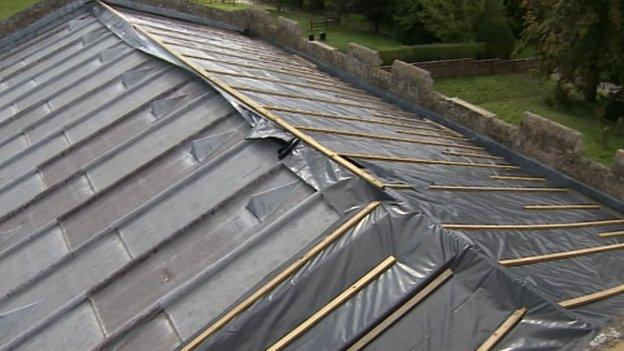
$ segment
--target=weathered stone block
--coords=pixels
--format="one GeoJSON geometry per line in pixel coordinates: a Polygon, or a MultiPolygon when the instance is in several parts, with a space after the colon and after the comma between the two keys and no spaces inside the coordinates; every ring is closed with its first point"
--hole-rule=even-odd
{"type": "Polygon", "coordinates": [[[389,78],[387,72],[380,69],[383,62],[380,57],[377,51],[353,43],[349,43],[347,50],[344,69],[348,72],[362,79],[373,86],[382,87],[386,86],[389,78]]]}
{"type": "Polygon", "coordinates": [[[279,16],[277,22],[279,30],[283,30],[289,34],[291,34],[296,35],[300,37],[303,36],[303,31],[300,26],[299,28],[298,22],[287,18],[282,16],[279,16]]]}
{"type": "Polygon", "coordinates": [[[569,175],[573,178],[605,193],[620,199],[624,199],[624,178],[617,176],[606,166],[581,155],[567,155],[569,156],[550,157],[554,163],[547,163],[551,166],[569,175]]]}
{"type": "Polygon", "coordinates": [[[378,52],[369,48],[353,43],[349,43],[347,49],[347,58],[353,60],[356,64],[365,66],[370,67],[377,67],[381,66],[383,62],[378,52]]]}
{"type": "Polygon", "coordinates": [[[347,56],[343,53],[337,50],[333,52],[332,57],[332,61],[331,61],[333,66],[340,69],[346,70],[346,64],[347,56]]]}
{"type": "Polygon", "coordinates": [[[296,21],[280,16],[277,21],[277,28],[275,34],[272,39],[278,43],[276,44],[296,50],[303,50],[306,44],[303,36],[303,32],[296,21]]]}
{"type": "Polygon", "coordinates": [[[498,142],[511,148],[516,148],[519,144],[519,127],[510,124],[494,116],[490,116],[488,119],[488,123],[486,126],[485,134],[494,140],[498,142]]]}
{"type": "Polygon", "coordinates": [[[520,125],[520,135],[523,149],[533,149],[538,153],[569,154],[577,154],[581,152],[583,148],[581,133],[540,116],[526,111],[524,117],[520,125]]]}
{"type": "Polygon", "coordinates": [[[430,104],[425,106],[445,118],[455,121],[464,126],[474,131],[487,136],[500,143],[512,148],[516,148],[519,143],[519,128],[504,121],[499,119],[494,113],[477,106],[458,98],[451,98],[439,93],[435,92],[431,95],[430,104]]]}
{"type": "Polygon", "coordinates": [[[309,55],[319,60],[331,65],[333,63],[334,53],[337,49],[329,45],[322,42],[316,41],[307,41],[304,47],[304,51],[309,55]]]}
{"type": "Polygon", "coordinates": [[[485,133],[489,125],[492,124],[491,120],[495,118],[495,115],[491,112],[474,105],[458,98],[446,98],[446,115],[450,118],[475,131],[481,133],[485,133]]]}
{"type": "Polygon", "coordinates": [[[253,9],[248,10],[249,24],[249,29],[256,35],[262,38],[273,38],[275,35],[277,26],[272,24],[273,20],[267,11],[260,9],[253,8],[253,9]]]}
{"type": "Polygon", "coordinates": [[[395,59],[392,66],[391,73],[390,91],[400,97],[415,104],[427,104],[426,100],[430,99],[433,81],[429,72],[404,62],[395,59]]]}

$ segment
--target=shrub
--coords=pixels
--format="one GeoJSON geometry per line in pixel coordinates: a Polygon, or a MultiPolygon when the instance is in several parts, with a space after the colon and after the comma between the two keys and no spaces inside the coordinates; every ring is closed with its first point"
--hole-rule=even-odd
{"type": "Polygon", "coordinates": [[[437,43],[435,44],[428,44],[408,46],[386,49],[380,49],[379,53],[385,64],[390,64],[396,59],[409,63],[438,60],[467,58],[474,58],[481,57],[485,51],[485,44],[481,43],[465,43],[443,44],[437,43]]]}
{"type": "Polygon", "coordinates": [[[618,92],[615,92],[607,95],[604,99],[601,104],[605,110],[605,114],[607,118],[615,121],[620,117],[624,116],[624,88],[618,92]]]}

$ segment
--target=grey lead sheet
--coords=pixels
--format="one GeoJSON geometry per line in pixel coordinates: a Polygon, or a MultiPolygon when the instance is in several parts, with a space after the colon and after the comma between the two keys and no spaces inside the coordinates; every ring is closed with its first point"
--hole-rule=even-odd
{"type": "MultiPolygon", "coordinates": [[[[358,183],[349,173],[306,145],[294,144],[283,163],[346,214],[374,197],[385,203],[355,228],[202,344],[202,349],[262,349],[269,346],[321,308],[385,257],[392,255],[398,259],[395,265],[289,345],[289,349],[330,350],[345,348],[359,338],[444,269],[449,268],[455,272],[450,279],[369,345],[369,349],[463,350],[476,348],[517,308],[526,307],[528,311],[519,324],[497,345],[497,349],[582,349],[598,328],[623,310],[622,295],[567,311],[556,303],[624,283],[624,273],[612,267],[623,260],[621,251],[535,264],[508,269],[498,266],[498,260],[560,252],[619,242],[615,239],[604,240],[596,235],[601,231],[623,229],[624,225],[598,226],[571,229],[450,231],[442,228],[442,224],[529,224],[592,221],[622,217],[606,207],[590,211],[526,211],[523,205],[588,203],[592,200],[572,190],[564,192],[531,191],[481,192],[432,190],[430,185],[505,187],[559,187],[568,181],[550,176],[543,184],[492,178],[496,176],[542,176],[536,169],[507,169],[496,165],[507,165],[507,160],[466,156],[461,153],[476,153],[493,156],[470,140],[454,140],[440,128],[424,131],[433,135],[408,135],[398,130],[428,128],[427,122],[417,116],[410,123],[393,107],[373,97],[365,101],[359,93],[346,90],[342,93],[313,87],[327,87],[331,79],[321,74],[309,78],[302,68],[289,75],[260,63],[233,58],[227,63],[223,52],[200,52],[228,42],[240,50],[265,50],[278,58],[281,51],[251,40],[225,31],[129,12],[137,21],[175,30],[176,42],[183,52],[204,57],[195,60],[202,68],[226,72],[220,78],[262,106],[277,107],[275,114],[292,124],[306,128],[334,129],[344,134],[309,131],[304,132],[338,154],[357,154],[455,162],[463,165],[441,165],[349,158],[352,162],[386,183],[410,185],[409,189],[379,191],[358,183]],[[205,37],[205,43],[179,39],[189,35],[205,37]],[[380,119],[409,126],[374,123],[380,119]],[[319,115],[349,118],[323,118],[319,115]],[[261,78],[237,77],[235,74],[261,78]]],[[[245,108],[234,98],[221,91],[253,128],[248,138],[274,138],[290,144],[293,138],[279,127],[245,108]]],[[[109,26],[131,44],[175,64],[179,62],[162,54],[159,47],[136,38],[130,25],[109,26]]],[[[108,16],[100,15],[102,21],[109,22],[108,16]]],[[[288,61],[290,56],[284,53],[281,59],[288,61]]]]}

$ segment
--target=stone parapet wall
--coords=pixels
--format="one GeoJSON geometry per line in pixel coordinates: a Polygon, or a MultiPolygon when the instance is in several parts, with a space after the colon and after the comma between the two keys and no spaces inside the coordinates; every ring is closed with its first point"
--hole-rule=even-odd
{"type": "Polygon", "coordinates": [[[618,150],[614,158],[614,165],[610,168],[600,163],[583,156],[583,145],[580,133],[536,114],[526,112],[519,126],[515,126],[498,119],[495,114],[457,98],[450,98],[435,92],[434,98],[427,107],[442,116],[452,120],[478,133],[486,136],[524,155],[562,172],[577,180],[619,199],[624,199],[624,150],[618,150]]]}
{"type": "Polygon", "coordinates": [[[535,58],[515,59],[508,60],[496,59],[476,60],[470,58],[458,59],[432,61],[412,63],[414,65],[430,72],[433,78],[446,78],[468,76],[488,75],[495,74],[505,74],[525,72],[539,66],[539,59],[535,58]]]}
{"type": "Polygon", "coordinates": [[[583,145],[580,133],[557,123],[527,111],[520,125],[520,141],[517,150],[523,154],[536,159],[543,163],[563,172],[582,182],[620,199],[624,199],[624,151],[620,150],[615,154],[614,166],[610,168],[600,163],[590,159],[582,155],[583,145]]]}

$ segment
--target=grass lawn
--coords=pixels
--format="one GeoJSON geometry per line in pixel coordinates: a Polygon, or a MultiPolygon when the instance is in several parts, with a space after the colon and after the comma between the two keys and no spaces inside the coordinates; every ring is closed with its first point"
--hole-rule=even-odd
{"type": "Polygon", "coordinates": [[[624,135],[615,132],[615,123],[607,120],[601,121],[595,118],[591,107],[578,105],[572,106],[549,106],[544,99],[552,96],[553,81],[541,82],[527,73],[519,74],[499,75],[438,79],[435,84],[435,89],[450,97],[458,97],[491,111],[497,114],[499,118],[514,124],[519,124],[524,111],[530,111],[579,131],[583,134],[584,150],[585,155],[606,165],[611,165],[615,151],[620,148],[624,148],[624,135]],[[609,140],[609,148],[603,147],[601,130],[606,127],[610,127],[609,140]]]}
{"type": "Polygon", "coordinates": [[[214,3],[209,0],[190,0],[193,2],[222,10],[229,11],[233,11],[245,9],[252,7],[251,5],[245,4],[241,4],[237,3],[235,4],[229,3],[231,4],[225,3],[214,3]]]}
{"type": "Polygon", "coordinates": [[[40,0],[0,0],[0,20],[2,20],[21,10],[26,7],[39,1],[40,0]]]}
{"type": "MultiPolygon", "coordinates": [[[[356,15],[350,15],[343,18],[340,26],[334,26],[327,29],[327,44],[332,46],[340,50],[345,50],[349,42],[357,43],[368,47],[372,49],[378,49],[386,47],[393,47],[402,45],[399,41],[388,35],[372,32],[368,24],[363,20],[362,16],[356,15]]],[[[276,18],[282,16],[299,22],[299,26],[304,30],[304,33],[310,33],[310,22],[311,14],[302,12],[285,12],[269,11],[270,14],[276,18]]]]}

